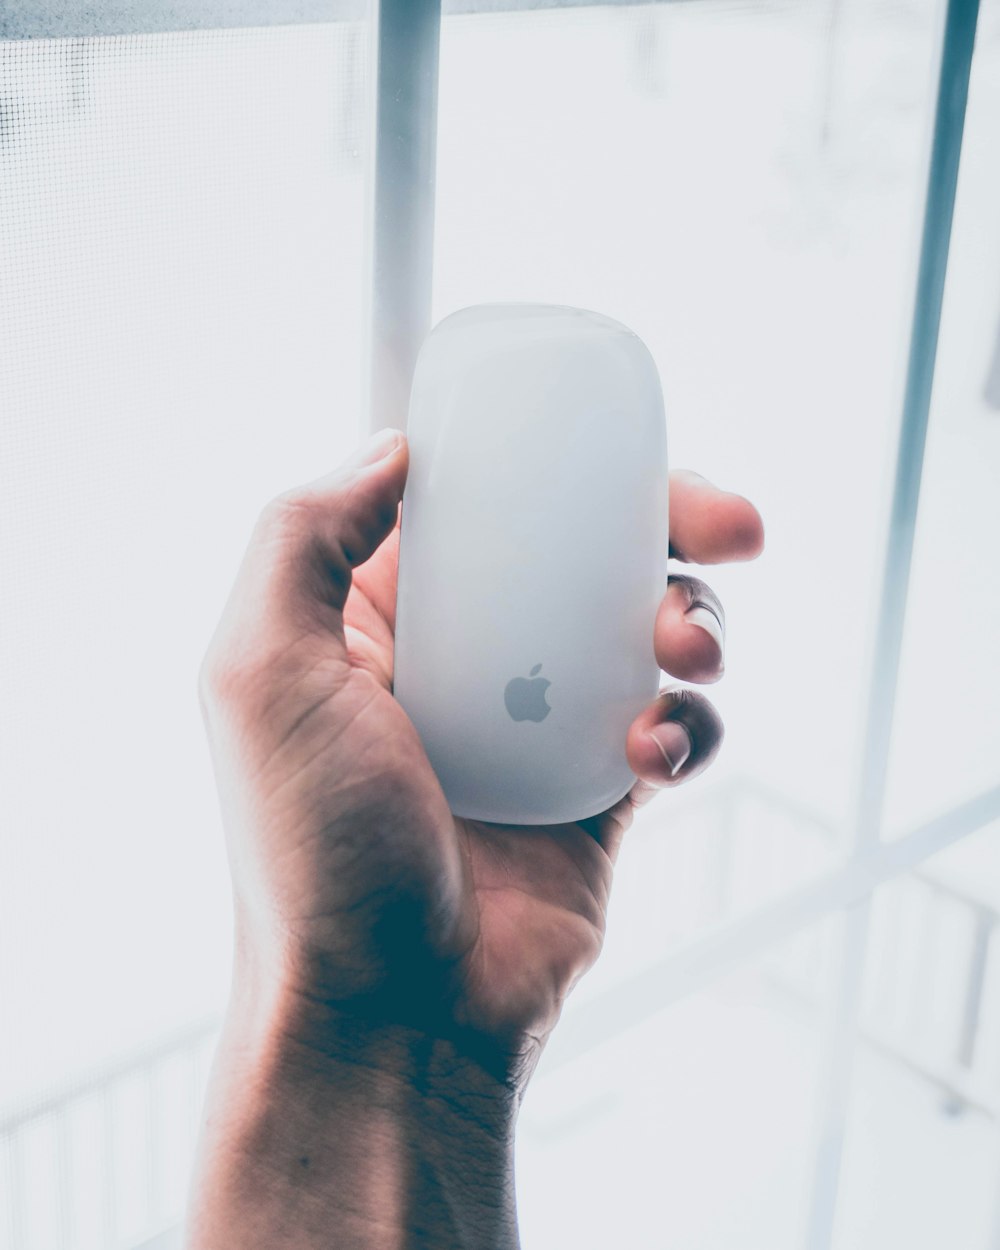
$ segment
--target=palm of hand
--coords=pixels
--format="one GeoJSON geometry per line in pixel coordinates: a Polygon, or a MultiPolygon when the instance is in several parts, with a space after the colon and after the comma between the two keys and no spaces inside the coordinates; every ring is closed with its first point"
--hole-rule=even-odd
{"type": "MultiPolygon", "coordinates": [[[[612,873],[611,858],[581,824],[508,828],[453,817],[412,725],[391,694],[393,623],[398,540],[397,530],[354,575],[342,618],[349,670],[340,674],[334,693],[322,702],[321,716],[301,717],[309,699],[308,683],[299,686],[300,706],[289,707],[283,719],[297,725],[307,772],[296,773],[308,794],[312,778],[316,788],[306,806],[313,835],[299,842],[307,850],[294,869],[306,886],[307,901],[297,888],[295,910],[310,919],[295,926],[317,956],[311,975],[332,999],[352,996],[359,988],[379,993],[379,1011],[416,1017],[411,1022],[434,1028],[458,1027],[508,1041],[513,1049],[540,1042],[554,1025],[569,987],[591,966],[600,951],[612,873]],[[418,1002],[409,1001],[408,984],[424,987],[418,1002]],[[356,811],[357,841],[347,834],[356,811]],[[413,952],[420,952],[421,967],[414,969],[413,952]],[[338,833],[328,840],[323,833],[336,825],[338,833]],[[344,952],[353,952],[345,974],[344,952]]],[[[283,744],[283,773],[298,748],[287,736],[283,744]]],[[[330,662],[343,665],[338,640],[330,662]]],[[[310,643],[322,651],[322,635],[310,643]]]]}

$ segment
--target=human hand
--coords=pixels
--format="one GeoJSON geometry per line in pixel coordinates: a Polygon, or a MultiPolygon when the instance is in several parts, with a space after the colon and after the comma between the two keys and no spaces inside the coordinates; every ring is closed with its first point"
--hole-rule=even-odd
{"type": "MultiPolygon", "coordinates": [[[[232,1000],[216,1067],[191,1216],[192,1248],[326,1246],[332,1220],[340,1232],[337,1246],[516,1246],[511,1145],[517,1104],[567,994],[600,953],[615,857],[636,806],[704,770],[722,742],[721,719],[704,697],[685,688],[664,692],[632,723],[624,747],[638,782],[616,807],[584,822],[536,827],[509,827],[453,818],[415,730],[391,692],[399,506],[409,454],[401,434],[386,430],[340,469],[274,500],[261,515],[201,671],[202,700],[221,796],[233,879],[237,941],[232,1000]]],[[[674,472],[670,484],[671,550],[676,559],[704,564],[754,558],[763,546],[761,519],[751,504],[689,473],[674,472]]],[[[724,615],[715,594],[696,577],[673,574],[651,630],[660,668],[685,682],[712,683],[722,674],[724,615]]]]}
{"type": "MultiPolygon", "coordinates": [[[[239,925],[245,941],[277,967],[302,1000],[451,1039],[504,1079],[521,1080],[529,1072],[571,986],[596,959],[602,942],[614,860],[634,809],[659,788],[680,784],[707,767],[723,737],[720,719],[705,697],[683,689],[661,694],[633,723],[626,742],[627,759],[639,780],[624,801],[590,821],[552,826],[506,827],[453,818],[416,733],[391,691],[399,505],[409,461],[405,439],[390,430],[336,472],[277,498],[261,516],[203,669],[203,700],[225,807],[239,925]]],[[[687,472],[671,474],[671,543],[676,558],[707,563],[755,557],[762,547],[762,525],[753,505],[687,472]]],[[[652,630],[660,668],[685,681],[713,682],[722,674],[723,611],[713,591],[692,576],[673,574],[652,630]]]]}

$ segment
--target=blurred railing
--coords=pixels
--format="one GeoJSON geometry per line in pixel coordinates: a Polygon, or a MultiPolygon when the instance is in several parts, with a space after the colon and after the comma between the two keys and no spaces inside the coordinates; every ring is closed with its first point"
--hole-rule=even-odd
{"type": "MultiPolygon", "coordinates": [[[[876,907],[864,1004],[859,1029],[860,1041],[898,1062],[938,1088],[943,1095],[942,1110],[952,1115],[974,1109],[1000,1124],[1000,1064],[995,1043],[1000,1016],[1000,967],[998,956],[1000,917],[993,906],[922,871],[890,882],[876,907]],[[948,982],[930,969],[947,965],[952,976],[948,982]]],[[[818,933],[811,933],[805,943],[789,951],[778,951],[767,960],[767,971],[777,985],[804,1002],[818,1006],[818,991],[826,974],[827,956],[818,933]]]]}
{"type": "MultiPolygon", "coordinates": [[[[164,1250],[181,1216],[217,1020],[204,1020],[150,1048],[0,1116],[0,1157],[8,1180],[0,1221],[1,1247],[24,1250],[164,1250]]],[[[996,907],[923,867],[888,880],[875,895],[860,1040],[916,1073],[943,1093],[942,1113],[955,1114],[971,1108],[1000,1123],[1000,916],[996,907]]],[[[579,988],[595,1005],[635,971],[636,962],[656,957],[660,969],[679,961],[711,931],[730,928],[773,909],[775,898],[801,888],[802,876],[828,878],[832,835],[817,819],[748,783],[733,782],[690,804],[669,839],[654,828],[640,829],[621,861],[614,902],[630,922],[619,925],[604,959],[579,988]]],[[[765,976],[803,1010],[820,1011],[834,956],[829,929],[817,922],[766,948],[761,966],[765,976]]],[[[635,1019],[622,1018],[619,1028],[634,1027],[635,1019]]],[[[662,1005],[654,995],[649,1012],[662,1005]]],[[[569,1012],[566,1031],[576,1028],[569,1012]]]]}
{"type": "Polygon", "coordinates": [[[6,1180],[0,1188],[0,1248],[14,1250],[159,1250],[159,1238],[180,1219],[216,1026],[215,1020],[199,1022],[151,1047],[95,1071],[0,1116],[0,1173],[6,1180]]]}

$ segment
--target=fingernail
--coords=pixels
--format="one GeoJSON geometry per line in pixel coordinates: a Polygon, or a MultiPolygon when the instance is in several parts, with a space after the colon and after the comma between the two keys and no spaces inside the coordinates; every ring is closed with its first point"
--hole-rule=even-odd
{"type": "Polygon", "coordinates": [[[648,735],[654,742],[666,763],[670,776],[674,777],[691,755],[691,739],[685,727],[679,721],[665,721],[648,730],[648,735]]]}
{"type": "Polygon", "coordinates": [[[720,657],[724,657],[724,634],[722,626],[719,620],[711,610],[697,603],[685,612],[685,619],[706,632],[716,643],[720,652],[720,657]]]}
{"type": "Polygon", "coordinates": [[[362,446],[358,452],[355,462],[356,467],[360,468],[372,465],[386,458],[400,446],[404,436],[401,430],[391,427],[385,427],[374,434],[362,446]]]}

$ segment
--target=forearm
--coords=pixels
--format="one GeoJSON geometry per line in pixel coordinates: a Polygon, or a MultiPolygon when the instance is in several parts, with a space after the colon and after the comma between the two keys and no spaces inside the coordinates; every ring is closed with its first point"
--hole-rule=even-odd
{"type": "Polygon", "coordinates": [[[237,993],[230,1009],[213,1070],[188,1221],[187,1250],[408,1250],[515,1250],[518,1245],[513,1174],[513,1143],[516,1100],[476,1065],[458,1056],[450,1045],[409,1030],[376,1028],[329,1015],[303,1024],[301,1008],[277,992],[267,1006],[237,993]]]}

